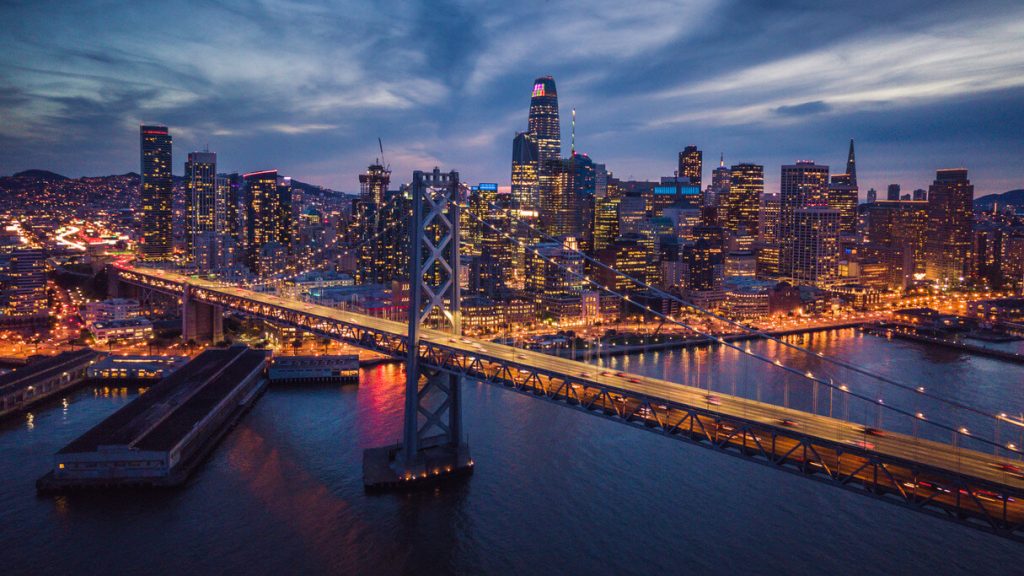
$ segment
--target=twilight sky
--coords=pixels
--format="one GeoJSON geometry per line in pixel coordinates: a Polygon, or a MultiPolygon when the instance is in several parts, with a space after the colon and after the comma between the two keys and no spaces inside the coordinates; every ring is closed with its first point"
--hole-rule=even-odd
{"type": "Polygon", "coordinates": [[[138,124],[168,124],[174,137],[174,172],[182,173],[186,152],[207,146],[218,153],[221,172],[277,168],[298,179],[348,191],[358,190],[357,174],[378,155],[377,136],[382,137],[395,182],[409,180],[413,169],[457,169],[465,182],[508,182],[512,136],[525,128],[533,77],[551,73],[557,80],[567,151],[570,107],[577,107],[577,147],[623,178],[655,178],[672,173],[680,147],[695,142],[705,153],[705,180],[723,151],[726,163],[755,162],[766,165],[767,191],[777,190],[780,164],[810,158],[843,171],[848,138],[856,138],[861,191],[898,181],[906,191],[927,186],[938,167],[966,166],[978,195],[1024,187],[1024,2],[1010,1],[882,0],[834,1],[622,0],[485,2],[481,0],[302,1],[298,0],[100,1],[0,0],[0,175],[38,167],[74,176],[138,171],[138,124]]]}

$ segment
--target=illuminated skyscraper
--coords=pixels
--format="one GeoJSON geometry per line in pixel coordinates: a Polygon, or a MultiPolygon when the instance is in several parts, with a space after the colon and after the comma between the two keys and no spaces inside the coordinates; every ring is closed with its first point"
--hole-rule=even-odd
{"type": "Polygon", "coordinates": [[[544,175],[545,167],[550,161],[559,159],[561,151],[561,140],[558,101],[554,78],[550,76],[544,76],[535,80],[531,98],[528,122],[528,130],[536,142],[538,154],[537,158],[540,175],[544,175]]]}
{"type": "Polygon", "coordinates": [[[492,296],[502,289],[510,286],[513,279],[513,260],[515,255],[514,244],[505,236],[512,232],[513,214],[511,193],[500,191],[496,183],[482,183],[477,186],[476,206],[471,204],[470,208],[479,214],[482,222],[478,222],[480,229],[479,238],[476,242],[480,253],[481,265],[481,287],[487,295],[492,296]]]}
{"type": "Polygon", "coordinates": [[[721,205],[722,209],[720,220],[724,228],[736,234],[756,235],[758,231],[758,217],[762,196],[764,192],[764,167],[756,164],[744,163],[731,166],[731,183],[721,205]]]}
{"type": "Polygon", "coordinates": [[[539,210],[538,183],[538,150],[537,143],[533,135],[528,132],[516,133],[513,144],[511,180],[512,186],[511,190],[516,209],[531,212],[539,210]]]}
{"type": "Polygon", "coordinates": [[[756,276],[761,279],[769,279],[781,277],[780,249],[779,234],[781,201],[779,193],[769,193],[762,196],[759,217],[759,225],[758,242],[760,246],[757,253],[756,262],[756,276]]]}
{"type": "Polygon", "coordinates": [[[791,268],[789,274],[796,283],[813,285],[824,288],[833,283],[838,277],[840,216],[838,210],[820,206],[812,206],[797,209],[793,215],[793,238],[789,249],[791,268]]]}
{"type": "Polygon", "coordinates": [[[41,248],[30,246],[20,246],[12,251],[9,257],[5,294],[7,301],[7,307],[4,313],[10,316],[22,318],[31,317],[45,317],[48,313],[46,287],[46,253],[41,248]]]}
{"type": "Polygon", "coordinates": [[[706,205],[719,206],[721,201],[723,201],[731,185],[731,173],[729,168],[724,165],[724,155],[721,156],[719,166],[715,168],[712,174],[712,182],[710,187],[707,191],[704,201],[706,205]]]}
{"type": "Polygon", "coordinates": [[[244,236],[242,228],[242,216],[240,209],[242,198],[242,192],[243,178],[237,173],[217,175],[217,190],[215,224],[215,233],[231,236],[239,246],[244,243],[244,236]]]}
{"type": "Polygon", "coordinates": [[[619,235],[619,206],[622,198],[617,195],[608,195],[595,199],[593,234],[593,245],[592,249],[596,252],[609,246],[619,235]]]}
{"type": "MultiPolygon", "coordinates": [[[[793,277],[799,272],[801,278],[817,277],[817,274],[805,273],[803,269],[798,267],[795,245],[797,239],[796,220],[796,212],[805,208],[827,208],[829,204],[829,167],[816,164],[812,161],[800,161],[793,165],[784,165],[781,169],[781,176],[779,232],[780,260],[783,274],[793,277]]],[[[812,220],[828,220],[823,216],[804,217],[805,224],[810,225],[812,220]]],[[[802,261],[799,266],[805,266],[802,261]]]]}
{"type": "Polygon", "coordinates": [[[388,188],[390,181],[390,171],[380,164],[375,163],[368,167],[367,172],[359,175],[360,189],[360,199],[380,204],[383,200],[388,188]]]}
{"type": "Polygon", "coordinates": [[[971,259],[974,189],[967,177],[967,169],[940,169],[928,193],[928,232],[926,250],[926,277],[944,283],[955,284],[961,282],[968,276],[971,259]]]}
{"type": "Polygon", "coordinates": [[[837,174],[832,176],[829,188],[829,206],[839,211],[840,215],[840,228],[841,234],[848,235],[854,234],[856,230],[858,197],[858,189],[852,182],[849,174],[837,174]]]}
{"type": "Polygon", "coordinates": [[[702,152],[694,144],[686,147],[679,153],[678,164],[678,175],[682,177],[688,177],[691,183],[700,187],[702,183],[702,152]]]}
{"type": "Polygon", "coordinates": [[[165,261],[171,259],[173,251],[172,216],[173,183],[172,178],[172,139],[167,127],[142,125],[140,129],[141,173],[141,213],[142,243],[140,253],[142,259],[150,261],[165,261]]]}
{"type": "Polygon", "coordinates": [[[264,269],[260,262],[269,261],[265,258],[261,259],[261,252],[266,245],[275,243],[278,252],[287,246],[290,236],[290,221],[284,216],[291,213],[290,185],[279,185],[277,169],[244,174],[246,217],[246,260],[251,270],[261,275],[272,274],[281,271],[264,269]]]}
{"type": "Polygon", "coordinates": [[[388,191],[391,173],[376,163],[369,166],[366,173],[359,175],[361,193],[353,208],[353,237],[357,250],[356,280],[362,283],[386,283],[407,279],[408,247],[408,225],[411,212],[411,200],[404,190],[388,191]]]}
{"type": "Polygon", "coordinates": [[[205,232],[211,232],[216,230],[217,213],[217,193],[216,154],[208,151],[189,153],[185,166],[186,192],[186,213],[185,224],[187,255],[191,261],[196,262],[194,251],[197,236],[205,232]]]}
{"type": "Polygon", "coordinates": [[[869,204],[864,210],[864,228],[866,247],[876,258],[884,263],[888,268],[887,281],[891,287],[904,288],[912,281],[915,273],[923,273],[925,269],[925,257],[928,232],[928,207],[926,202],[920,201],[894,202],[882,201],[869,204]]]}
{"type": "Polygon", "coordinates": [[[569,188],[571,192],[571,220],[572,235],[578,239],[579,249],[587,253],[592,253],[593,238],[594,211],[596,191],[596,170],[594,162],[586,154],[574,152],[568,160],[569,178],[569,188]]]}

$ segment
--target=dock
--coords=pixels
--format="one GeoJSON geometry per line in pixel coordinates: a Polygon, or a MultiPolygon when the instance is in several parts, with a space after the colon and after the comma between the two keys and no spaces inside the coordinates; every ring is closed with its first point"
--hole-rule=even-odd
{"type": "Polygon", "coordinates": [[[360,360],[358,354],[348,354],[344,355],[288,356],[276,356],[272,359],[268,372],[268,378],[271,383],[293,383],[297,384],[316,383],[357,383],[359,379],[360,360]]]}
{"type": "Polygon", "coordinates": [[[57,355],[35,361],[0,376],[0,418],[20,412],[39,402],[47,400],[84,382],[88,376],[87,371],[89,367],[103,358],[106,354],[87,348],[60,353],[57,355]]]}
{"type": "Polygon", "coordinates": [[[251,407],[265,386],[264,372],[269,353],[240,345],[227,348],[207,350],[59,451],[54,458],[54,469],[37,481],[38,492],[49,492],[87,488],[162,487],[181,485],[228,431],[251,407]]]}
{"type": "Polygon", "coordinates": [[[967,353],[978,355],[1018,364],[1024,364],[1024,354],[991,348],[967,343],[957,340],[949,339],[926,335],[919,332],[916,327],[904,324],[888,323],[868,325],[863,328],[866,333],[881,337],[899,339],[937,345],[967,353]]]}

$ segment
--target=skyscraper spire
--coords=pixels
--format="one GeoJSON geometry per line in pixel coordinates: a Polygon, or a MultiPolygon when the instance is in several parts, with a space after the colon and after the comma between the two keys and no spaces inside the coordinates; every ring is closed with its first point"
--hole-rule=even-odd
{"type": "Polygon", "coordinates": [[[720,154],[720,168],[724,168],[724,152],[723,152],[721,153],[720,154]]]}
{"type": "Polygon", "coordinates": [[[857,186],[856,169],[854,147],[854,141],[852,138],[850,141],[846,171],[849,176],[851,186],[857,186]]]}

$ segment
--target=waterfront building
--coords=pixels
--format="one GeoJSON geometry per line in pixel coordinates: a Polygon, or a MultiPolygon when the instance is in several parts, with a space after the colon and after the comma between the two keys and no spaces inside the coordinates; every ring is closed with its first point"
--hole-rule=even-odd
{"type": "Polygon", "coordinates": [[[172,138],[167,127],[161,126],[141,125],[140,131],[141,171],[140,198],[141,202],[140,219],[142,235],[139,251],[141,259],[148,261],[169,261],[173,253],[172,207],[173,191],[172,168],[172,138]]]}
{"type": "Polygon", "coordinates": [[[89,330],[94,340],[99,343],[130,342],[147,342],[153,338],[153,329],[152,322],[146,318],[137,317],[118,320],[107,320],[95,322],[89,325],[89,330]]]}
{"type": "Polygon", "coordinates": [[[975,300],[967,303],[967,314],[990,323],[1007,322],[1019,323],[1024,322],[1024,297],[1009,297],[1005,298],[975,300]]]}

